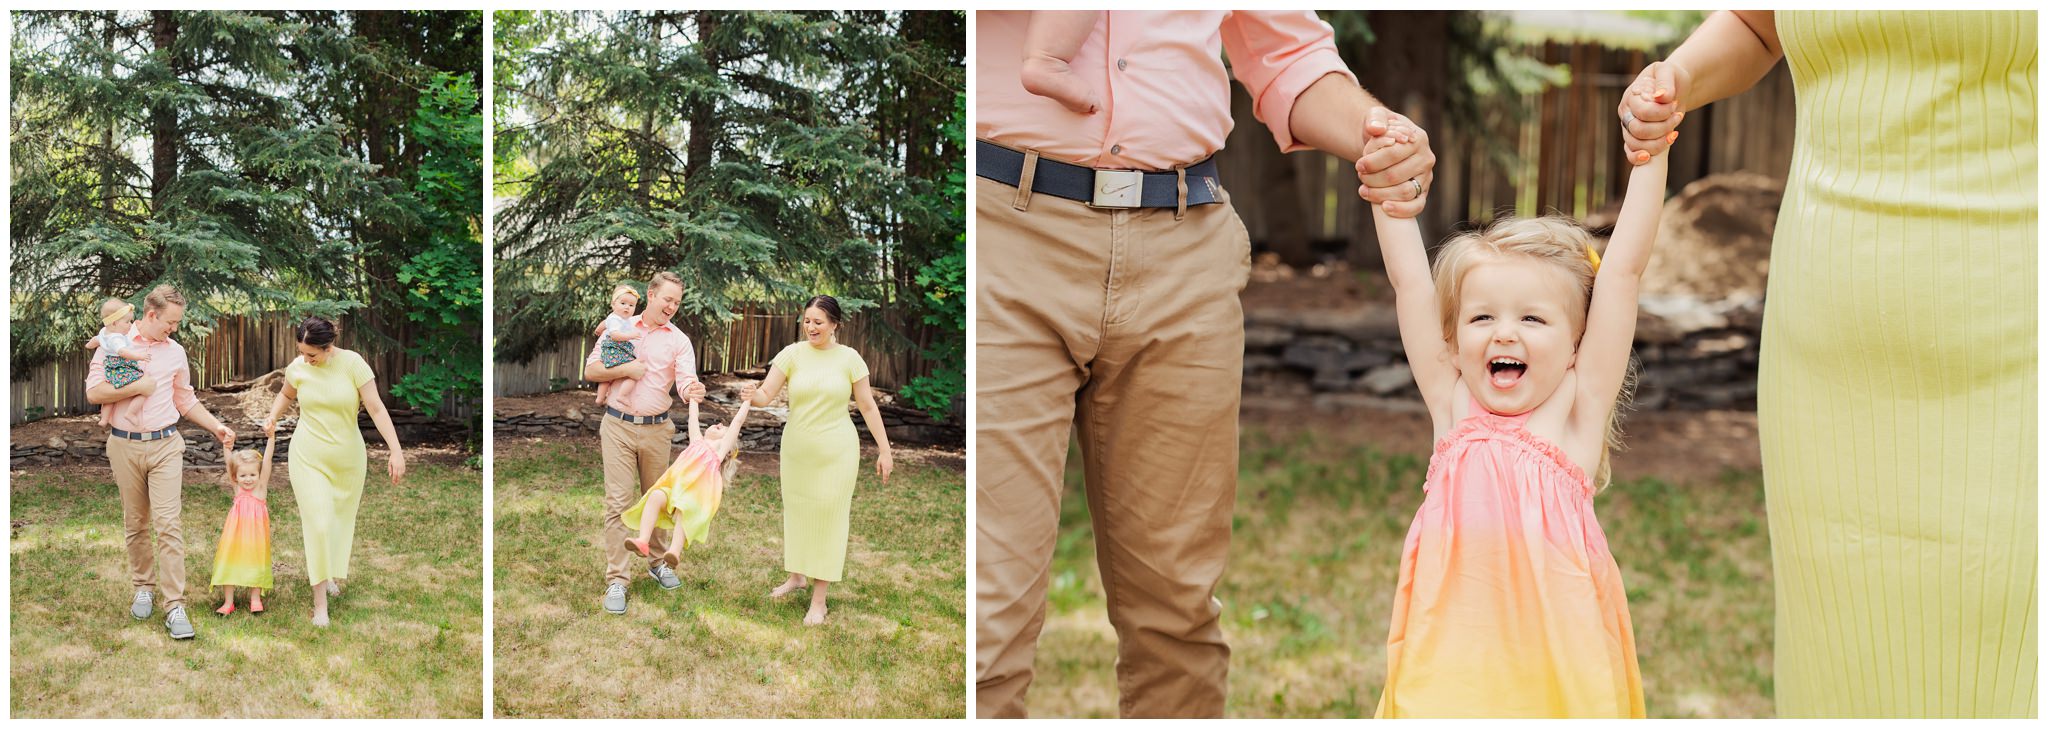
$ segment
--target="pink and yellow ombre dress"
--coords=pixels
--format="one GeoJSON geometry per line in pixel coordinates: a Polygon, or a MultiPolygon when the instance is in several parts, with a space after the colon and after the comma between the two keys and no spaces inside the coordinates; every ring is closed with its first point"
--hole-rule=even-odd
{"type": "Polygon", "coordinates": [[[1494,415],[1473,400],[1471,412],[1436,444],[1425,485],[1425,497],[1406,540],[1388,640],[1388,675],[1377,717],[1644,717],[1645,709],[1630,619],[1620,573],[1593,512],[1593,481],[1557,446],[1525,429],[1527,416],[1494,415]]]}
{"type": "Polygon", "coordinates": [[[684,537],[686,545],[702,542],[707,539],[711,520],[720,506],[724,482],[716,449],[707,441],[701,441],[686,448],[653,486],[621,516],[624,524],[638,526],[649,495],[658,489],[668,494],[657,522],[658,527],[684,537]]]}
{"type": "Polygon", "coordinates": [[[266,501],[257,497],[254,489],[235,488],[234,500],[216,547],[216,558],[213,567],[211,585],[215,587],[233,586],[268,590],[273,587],[270,522],[266,501]]]}

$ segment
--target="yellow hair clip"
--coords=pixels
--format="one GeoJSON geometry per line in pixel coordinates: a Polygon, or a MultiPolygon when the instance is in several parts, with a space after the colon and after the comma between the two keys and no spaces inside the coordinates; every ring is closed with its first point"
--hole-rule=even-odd
{"type": "Polygon", "coordinates": [[[1601,259],[1596,249],[1589,242],[1586,249],[1586,256],[1591,265],[1593,272],[1597,275],[1599,269],[1601,264],[1601,259]]]}

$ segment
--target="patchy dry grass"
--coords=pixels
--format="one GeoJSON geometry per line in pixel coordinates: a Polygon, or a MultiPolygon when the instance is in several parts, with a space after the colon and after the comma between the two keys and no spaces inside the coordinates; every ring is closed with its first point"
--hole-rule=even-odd
{"type": "MultiPolygon", "coordinates": [[[[1385,681],[1385,645],[1403,541],[1419,502],[1427,461],[1422,453],[1383,453],[1359,437],[1316,428],[1247,428],[1244,436],[1230,569],[1220,590],[1224,627],[1232,649],[1228,713],[1235,717],[1370,717],[1385,681]]],[[[1598,497],[1597,508],[1628,587],[1649,714],[1653,717],[1754,717],[1771,715],[1772,590],[1761,478],[1755,471],[1731,471],[1719,477],[1675,484],[1650,476],[1615,483],[1598,497]]],[[[1048,622],[1040,642],[1029,708],[1038,717],[1115,717],[1115,636],[1107,621],[1077,457],[1069,466],[1061,532],[1054,558],[1048,622]]],[[[1654,454],[1630,451],[1619,458],[1654,458],[1654,454]]]]}
{"type": "Polygon", "coordinates": [[[770,601],[766,592],[781,581],[782,512],[773,454],[749,454],[746,469],[728,490],[708,543],[684,553],[681,589],[668,593],[642,574],[628,589],[629,613],[620,617],[602,612],[603,550],[599,547],[602,483],[594,438],[498,450],[495,498],[495,700],[497,717],[964,717],[965,625],[964,478],[959,468],[900,461],[890,484],[883,485],[864,467],[854,500],[846,582],[832,586],[829,623],[813,629],[801,625],[808,593],[770,601]]]}
{"type": "Polygon", "coordinates": [[[183,528],[187,549],[188,612],[199,634],[194,640],[174,642],[163,629],[161,600],[151,620],[132,620],[119,497],[106,468],[13,474],[11,712],[15,718],[98,717],[204,718],[221,717],[405,717],[470,718],[482,716],[481,474],[475,470],[417,462],[402,488],[386,484],[381,463],[373,462],[357,530],[350,580],[331,604],[333,625],[324,630],[312,627],[298,515],[283,467],[272,487],[271,512],[276,589],[265,598],[267,613],[251,616],[241,595],[237,612],[226,619],[213,613],[221,595],[208,587],[215,543],[232,500],[217,470],[186,473],[183,528]]]}

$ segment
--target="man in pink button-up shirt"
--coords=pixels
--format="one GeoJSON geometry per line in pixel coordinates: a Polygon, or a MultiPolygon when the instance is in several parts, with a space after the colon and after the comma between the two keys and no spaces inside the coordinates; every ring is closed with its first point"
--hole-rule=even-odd
{"type": "Polygon", "coordinates": [[[130,612],[137,620],[148,618],[153,608],[153,592],[160,591],[167,613],[166,626],[174,639],[189,639],[196,634],[184,613],[186,568],[181,526],[184,438],[173,429],[181,416],[220,439],[224,452],[231,450],[235,435],[200,403],[193,388],[185,349],[169,337],[181,323],[186,301],[175,288],[162,284],[145,297],[144,316],[135,322],[130,333],[134,347],[148,353],[149,359],[139,362],[144,377],[155,379],[156,389],[149,395],[121,395],[104,377],[104,360],[111,353],[104,346],[95,353],[84,378],[89,402],[114,409],[107,453],[122,503],[126,548],[134,597],[130,612]],[[151,548],[150,529],[155,526],[155,549],[151,548]],[[126,401],[138,397],[140,404],[126,401]]]}
{"type": "MultiPolygon", "coordinates": [[[[585,379],[594,382],[615,381],[607,401],[600,432],[605,488],[602,541],[607,563],[607,588],[602,607],[614,615],[626,611],[626,588],[630,584],[632,560],[623,540],[630,534],[620,515],[659,479],[670,463],[675,426],[669,415],[675,396],[700,399],[706,390],[696,376],[694,350],[688,338],[672,323],[683,293],[681,279],[671,272],[656,273],[647,288],[646,307],[634,324],[646,332],[635,343],[635,361],[611,368],[603,366],[600,340],[586,359],[585,379]]],[[[672,569],[657,560],[649,560],[646,571],[666,590],[681,586],[672,569]]],[[[650,542],[650,553],[665,551],[667,532],[658,529],[650,542]]]]}
{"type": "Polygon", "coordinates": [[[1238,296],[1249,274],[1249,240],[1224,191],[1229,183],[1204,161],[1221,148],[1231,128],[1228,78],[1244,84],[1258,117],[1282,151],[1319,149],[1355,163],[1362,198],[1408,218],[1421,210],[1434,162],[1422,130],[1366,93],[1338,56],[1330,28],[1309,11],[1103,11],[1079,51],[1061,62],[1100,99],[1092,114],[1026,91],[1020,79],[1028,12],[977,13],[976,314],[977,715],[1021,717],[1046,607],[1047,573],[1057,537],[1066,448],[1077,426],[1110,621],[1119,635],[1118,683],[1122,716],[1220,717],[1224,709],[1229,655],[1214,594],[1226,562],[1235,489],[1244,320],[1238,296]],[[1361,157],[1367,139],[1392,132],[1419,140],[1361,157]]]}

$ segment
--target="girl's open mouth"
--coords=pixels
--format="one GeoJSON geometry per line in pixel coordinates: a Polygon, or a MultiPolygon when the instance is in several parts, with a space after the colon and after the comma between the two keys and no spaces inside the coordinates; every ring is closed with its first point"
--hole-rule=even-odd
{"type": "Polygon", "coordinates": [[[1488,362],[1489,381],[1495,388],[1503,390],[1510,389],[1515,386],[1526,372],[1527,368],[1526,363],[1510,357],[1496,357],[1488,362]]]}

